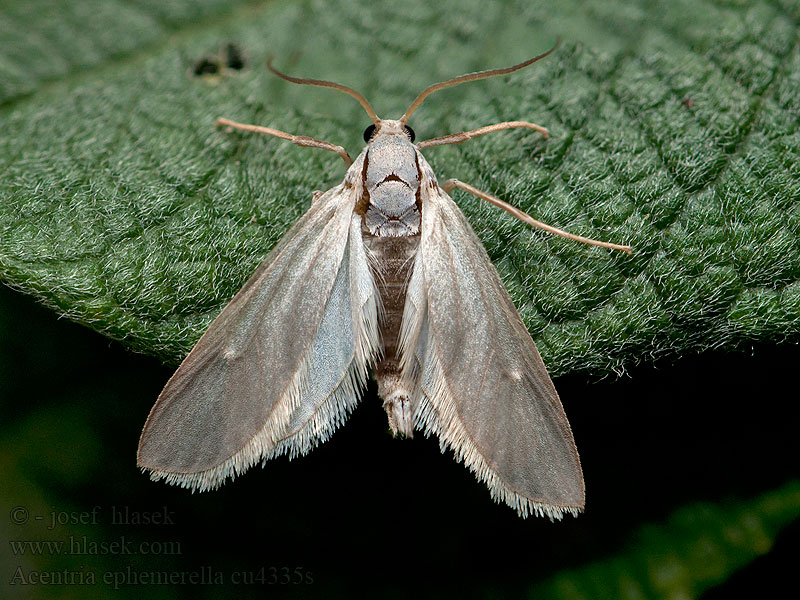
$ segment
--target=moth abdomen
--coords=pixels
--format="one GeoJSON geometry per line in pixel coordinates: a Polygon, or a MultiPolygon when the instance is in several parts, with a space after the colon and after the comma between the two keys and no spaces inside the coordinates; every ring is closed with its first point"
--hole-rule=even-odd
{"type": "Polygon", "coordinates": [[[363,237],[365,246],[371,255],[373,268],[376,273],[375,281],[381,298],[383,313],[379,324],[383,346],[383,356],[374,366],[373,374],[378,384],[378,394],[383,399],[392,433],[411,437],[413,430],[413,416],[412,395],[401,375],[401,359],[398,345],[406,299],[407,288],[420,240],[420,235],[397,237],[376,236],[364,231],[363,237]]]}
{"type": "MultiPolygon", "coordinates": [[[[412,390],[408,389],[399,372],[393,369],[391,371],[381,370],[379,374],[376,370],[379,388],[379,396],[384,399],[383,406],[386,412],[391,430],[394,436],[413,437],[415,407],[412,398],[412,390]]],[[[383,367],[390,366],[383,362],[383,367]]]]}

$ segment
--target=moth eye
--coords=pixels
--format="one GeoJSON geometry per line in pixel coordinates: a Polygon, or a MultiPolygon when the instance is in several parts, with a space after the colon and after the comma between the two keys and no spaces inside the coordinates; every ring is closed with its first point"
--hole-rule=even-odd
{"type": "Polygon", "coordinates": [[[365,142],[369,142],[373,135],[374,135],[375,131],[376,128],[374,124],[373,124],[369,126],[364,130],[363,137],[365,142]]]}
{"type": "Polygon", "coordinates": [[[410,127],[406,125],[405,127],[404,125],[404,130],[409,137],[412,143],[415,139],[415,134],[414,130],[410,127]]]}

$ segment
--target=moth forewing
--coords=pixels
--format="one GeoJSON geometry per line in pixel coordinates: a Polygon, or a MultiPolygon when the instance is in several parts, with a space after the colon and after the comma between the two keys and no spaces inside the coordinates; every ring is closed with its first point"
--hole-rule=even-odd
{"type": "Polygon", "coordinates": [[[417,322],[404,324],[409,350],[413,339],[415,361],[403,357],[407,369],[421,368],[415,399],[417,410],[414,423],[427,434],[436,433],[443,449],[448,447],[488,486],[493,497],[515,508],[521,516],[536,514],[558,519],[566,512],[576,514],[584,505],[583,475],[571,431],[559,399],[536,348],[480,241],[455,203],[437,184],[425,160],[420,156],[423,176],[422,194],[423,232],[407,302],[414,305],[406,313],[417,322]]]}
{"type": "Polygon", "coordinates": [[[155,478],[199,490],[213,488],[256,463],[284,453],[303,454],[328,437],[356,404],[377,346],[377,316],[374,285],[352,210],[360,193],[357,165],[342,184],[324,194],[286,235],[208,329],[166,385],[145,424],[139,444],[138,463],[155,478]]]}

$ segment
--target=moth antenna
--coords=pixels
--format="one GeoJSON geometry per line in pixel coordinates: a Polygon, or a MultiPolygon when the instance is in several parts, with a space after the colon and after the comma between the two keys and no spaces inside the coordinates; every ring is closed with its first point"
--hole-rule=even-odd
{"type": "Polygon", "coordinates": [[[279,71],[272,66],[273,57],[269,57],[266,64],[268,68],[272,73],[281,78],[290,82],[303,85],[313,85],[323,87],[332,88],[343,92],[353,97],[360,103],[376,126],[380,124],[380,119],[374,111],[366,99],[359,93],[351,88],[344,85],[333,82],[322,80],[306,78],[298,78],[287,75],[279,71]]]}
{"type": "Polygon", "coordinates": [[[547,51],[539,55],[520,63],[510,67],[488,70],[465,74],[446,81],[437,83],[430,86],[420,93],[400,119],[400,122],[405,125],[413,112],[418,108],[426,97],[439,90],[466,82],[495,76],[508,74],[523,68],[532,64],[547,56],[556,50],[560,42],[560,38],[557,38],[555,44],[547,51]]]}

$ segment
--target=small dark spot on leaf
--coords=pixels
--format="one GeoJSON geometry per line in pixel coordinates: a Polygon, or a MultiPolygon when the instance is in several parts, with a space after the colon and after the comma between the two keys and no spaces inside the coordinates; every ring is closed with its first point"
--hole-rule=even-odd
{"type": "Polygon", "coordinates": [[[196,62],[192,69],[193,75],[198,77],[205,75],[210,75],[218,73],[219,69],[218,59],[215,57],[204,57],[196,62]]]}
{"type": "Polygon", "coordinates": [[[238,70],[243,69],[246,63],[243,52],[239,46],[233,43],[227,43],[224,48],[225,62],[227,67],[231,69],[238,70]]]}
{"type": "Polygon", "coordinates": [[[224,75],[229,70],[238,71],[243,69],[247,63],[242,49],[237,45],[233,43],[228,43],[221,46],[217,54],[204,56],[195,63],[191,70],[192,75],[196,77],[224,75]]]}

